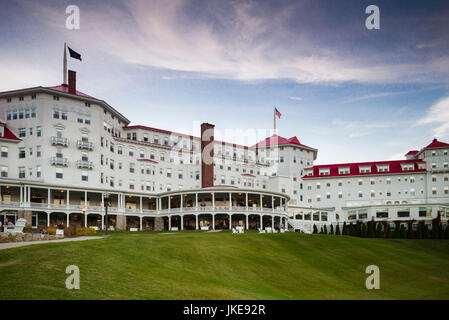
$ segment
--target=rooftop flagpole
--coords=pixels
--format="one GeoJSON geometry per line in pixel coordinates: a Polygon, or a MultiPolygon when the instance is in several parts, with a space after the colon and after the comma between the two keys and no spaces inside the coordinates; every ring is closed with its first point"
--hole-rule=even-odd
{"type": "Polygon", "coordinates": [[[275,135],[277,134],[276,129],[276,109],[274,105],[273,110],[273,119],[274,123],[273,127],[274,129],[273,134],[275,135]]]}
{"type": "Polygon", "coordinates": [[[67,85],[67,60],[66,47],[66,43],[64,43],[64,47],[63,64],[63,84],[66,85],[67,85]]]}

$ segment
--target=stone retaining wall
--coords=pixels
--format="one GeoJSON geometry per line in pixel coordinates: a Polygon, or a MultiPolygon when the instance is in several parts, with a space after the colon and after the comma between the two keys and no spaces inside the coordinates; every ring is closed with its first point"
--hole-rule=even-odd
{"type": "Polygon", "coordinates": [[[52,240],[63,239],[64,237],[65,236],[56,235],[40,234],[22,233],[18,233],[0,232],[0,243],[14,242],[35,241],[48,240],[52,240]]]}

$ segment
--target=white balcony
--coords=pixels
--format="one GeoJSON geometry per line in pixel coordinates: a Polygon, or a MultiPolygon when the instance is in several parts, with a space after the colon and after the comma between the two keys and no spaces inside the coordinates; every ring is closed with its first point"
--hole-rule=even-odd
{"type": "Polygon", "coordinates": [[[92,151],[93,149],[93,143],[91,142],[79,140],[78,139],[77,144],[78,149],[80,149],[92,151]]]}
{"type": "Polygon", "coordinates": [[[77,160],[76,163],[77,168],[79,168],[92,169],[93,167],[93,163],[91,161],[77,160]]]}
{"type": "Polygon", "coordinates": [[[51,144],[54,145],[64,146],[67,147],[68,145],[68,140],[67,138],[57,137],[53,136],[52,138],[51,136],[51,144]]]}
{"type": "Polygon", "coordinates": [[[50,161],[51,165],[62,166],[68,166],[68,159],[66,158],[56,157],[52,157],[50,161]]]}

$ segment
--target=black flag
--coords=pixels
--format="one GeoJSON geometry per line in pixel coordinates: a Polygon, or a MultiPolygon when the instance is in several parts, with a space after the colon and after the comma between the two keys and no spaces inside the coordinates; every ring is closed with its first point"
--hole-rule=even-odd
{"type": "Polygon", "coordinates": [[[80,60],[81,61],[82,61],[81,56],[81,55],[73,50],[69,47],[68,46],[70,57],[80,60]]]}

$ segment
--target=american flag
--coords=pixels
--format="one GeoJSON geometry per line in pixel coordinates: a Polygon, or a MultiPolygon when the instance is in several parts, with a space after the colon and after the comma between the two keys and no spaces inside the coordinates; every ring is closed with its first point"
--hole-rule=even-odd
{"type": "Polygon", "coordinates": [[[275,108],[275,115],[278,116],[279,120],[281,116],[281,113],[277,110],[279,109],[275,108]]]}

